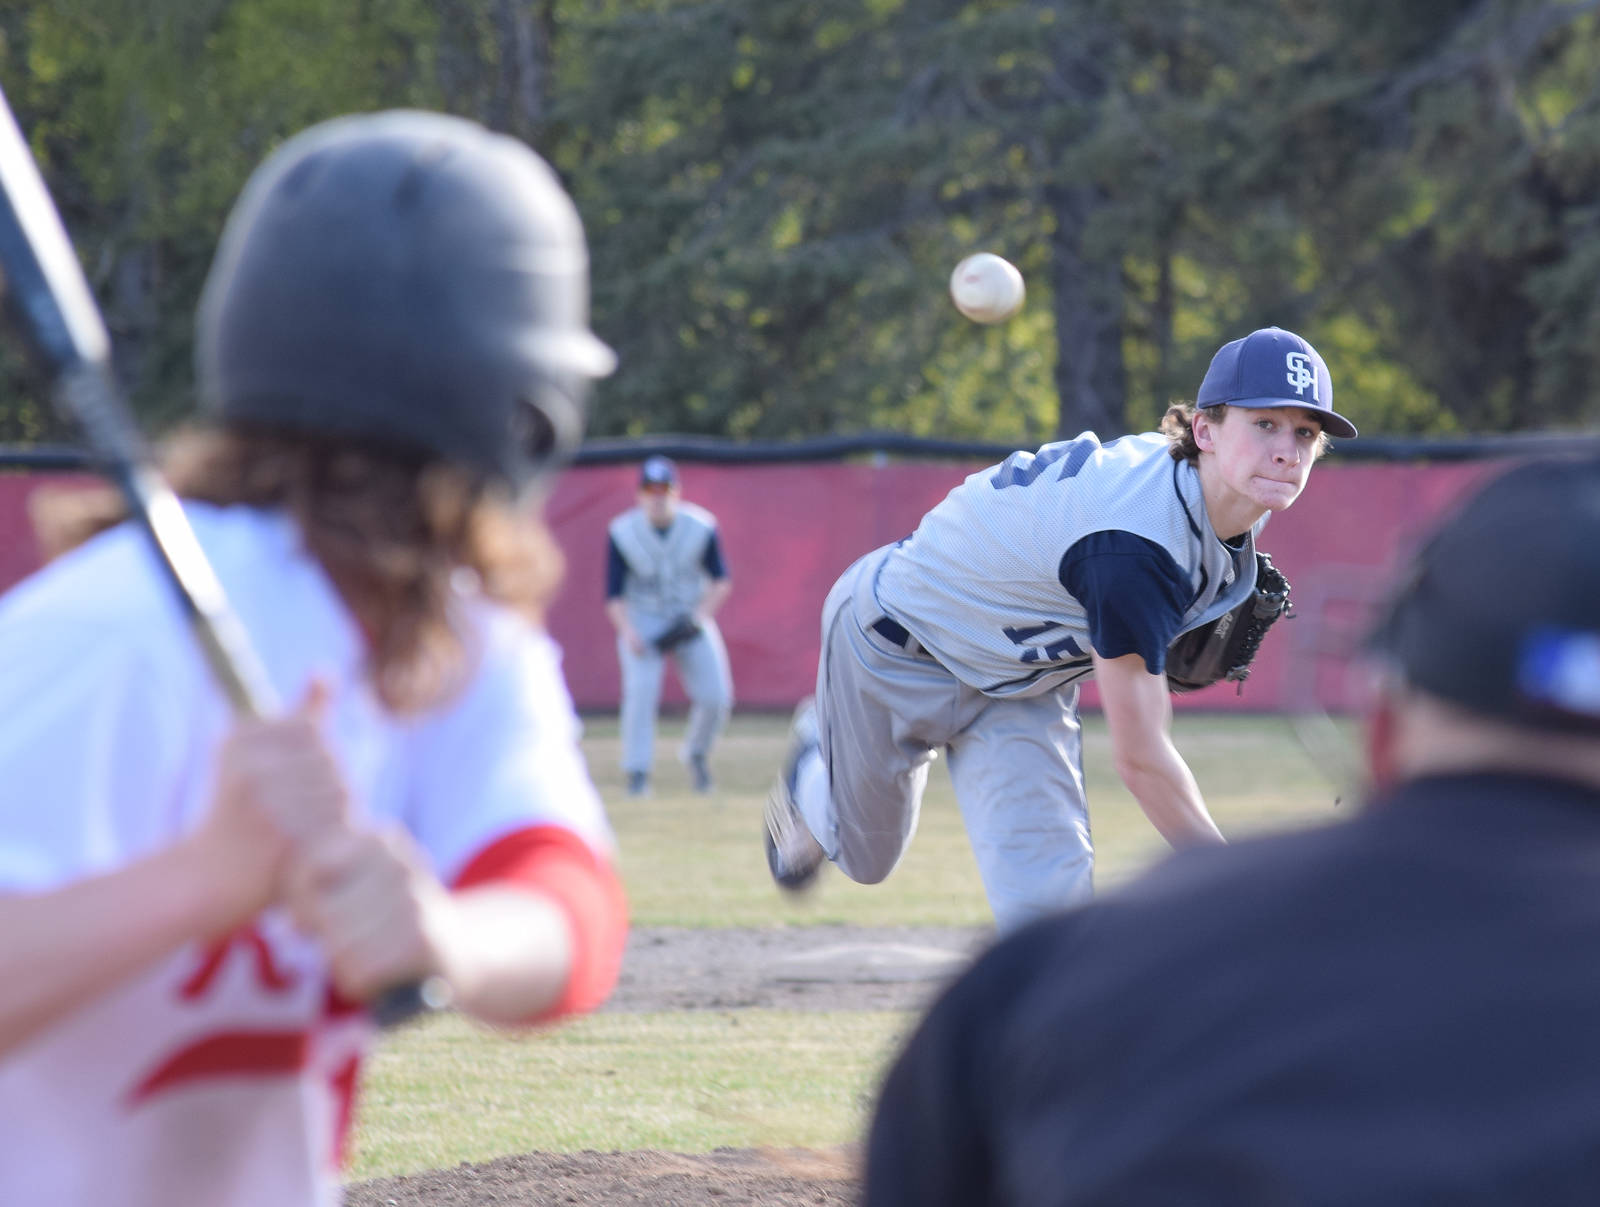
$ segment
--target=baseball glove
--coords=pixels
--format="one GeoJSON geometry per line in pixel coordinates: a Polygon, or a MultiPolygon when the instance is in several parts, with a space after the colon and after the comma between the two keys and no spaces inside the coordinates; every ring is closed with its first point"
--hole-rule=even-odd
{"type": "Polygon", "coordinates": [[[656,637],[653,642],[654,647],[658,652],[666,653],[699,635],[701,631],[701,624],[692,617],[686,614],[675,618],[668,628],[656,637]]]}
{"type": "Polygon", "coordinates": [[[1291,615],[1290,584],[1265,553],[1257,552],[1256,590],[1231,611],[1178,637],[1167,650],[1166,671],[1170,689],[1177,692],[1195,691],[1224,679],[1241,683],[1248,676],[1264,635],[1280,616],[1291,615]]]}

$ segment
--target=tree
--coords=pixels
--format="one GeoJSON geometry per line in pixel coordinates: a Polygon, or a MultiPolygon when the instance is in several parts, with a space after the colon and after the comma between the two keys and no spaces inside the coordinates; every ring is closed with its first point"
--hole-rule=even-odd
{"type": "MultiPolygon", "coordinates": [[[[594,429],[611,434],[676,430],[774,438],[873,428],[1031,443],[1092,426],[1104,436],[1153,423],[1169,400],[1191,395],[1219,343],[1268,322],[1296,328],[1328,356],[1342,404],[1365,429],[1406,432],[1576,424],[1597,419],[1600,135],[1598,0],[1359,0],[1343,5],[1247,0],[493,0],[18,0],[0,8],[0,76],[42,163],[109,318],[121,368],[148,423],[162,426],[190,413],[191,315],[224,215],[248,172],[285,135],[334,113],[402,105],[445,108],[530,141],[557,165],[585,212],[594,257],[596,326],[622,352],[623,370],[601,388],[594,429]],[[980,247],[1005,254],[1026,273],[1030,301],[1018,319],[991,329],[965,323],[944,296],[950,268],[980,247]]],[[[51,439],[56,430],[10,351],[0,349],[0,439],[51,439]]]]}
{"type": "Polygon", "coordinates": [[[615,7],[584,32],[597,89],[574,102],[593,135],[581,179],[599,223],[600,313],[638,373],[607,392],[606,431],[685,429],[773,435],[876,426],[1009,438],[1153,422],[1168,399],[1190,395],[1219,342],[1270,321],[1299,329],[1327,352],[1353,411],[1366,426],[1401,431],[1577,420],[1592,403],[1594,215],[1584,194],[1592,179],[1595,33],[1589,3],[1278,5],[1233,2],[764,4],[705,2],[615,7]],[[983,245],[1011,256],[1029,276],[1032,304],[1021,324],[977,333],[955,320],[941,298],[943,274],[961,253],[983,245]]]}
{"type": "Polygon", "coordinates": [[[1316,148],[1316,170],[1284,176],[1270,185],[1297,214],[1312,245],[1335,252],[1319,261],[1319,309],[1330,332],[1350,334],[1375,396],[1387,388],[1392,406],[1377,412],[1391,430],[1457,428],[1482,431],[1566,425],[1600,420],[1594,337],[1600,330],[1593,271],[1597,267],[1595,185],[1600,178],[1600,88],[1591,69],[1600,50],[1594,3],[1486,3],[1457,0],[1398,6],[1374,2],[1341,7],[1337,26],[1325,25],[1298,97],[1281,94],[1280,158],[1291,145],[1316,148]]]}
{"type": "MultiPolygon", "coordinates": [[[[434,104],[433,82],[426,68],[434,32],[423,1],[382,5],[381,18],[338,0],[54,0],[7,13],[0,63],[9,94],[99,298],[114,340],[118,369],[146,423],[161,428],[192,411],[190,360],[195,303],[225,215],[249,171],[281,138],[322,117],[384,104],[434,104]]],[[[39,422],[38,384],[18,375],[14,360],[1,386],[6,438],[28,438],[53,429],[39,422]]]]}
{"type": "Polygon", "coordinates": [[[625,371],[605,393],[601,423],[612,432],[670,427],[772,436],[893,425],[945,435],[978,435],[996,424],[1042,436],[1055,428],[1047,323],[1035,310],[1013,328],[981,332],[957,317],[943,292],[949,271],[964,252],[983,245],[1008,254],[1037,279],[1021,231],[1040,229],[1038,190],[1018,149],[972,115],[971,81],[954,70],[973,34],[952,21],[959,4],[783,3],[756,6],[720,3],[649,6],[586,29],[590,78],[608,84],[570,96],[573,126],[591,131],[579,197],[594,226],[600,323],[622,352],[625,371]]]}

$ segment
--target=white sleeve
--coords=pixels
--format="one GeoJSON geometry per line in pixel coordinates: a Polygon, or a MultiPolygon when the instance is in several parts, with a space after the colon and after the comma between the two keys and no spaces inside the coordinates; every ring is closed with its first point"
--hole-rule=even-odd
{"type": "Polygon", "coordinates": [[[184,672],[160,656],[161,638],[152,634],[148,645],[114,626],[96,627],[54,618],[36,608],[19,615],[14,608],[0,619],[0,831],[0,891],[42,891],[83,876],[109,870],[169,844],[183,832],[193,759],[185,712],[184,672]]]}
{"type": "Polygon", "coordinates": [[[580,726],[560,670],[559,652],[548,636],[508,616],[495,616],[485,628],[486,649],[474,681],[442,710],[419,725],[407,760],[411,773],[406,819],[414,835],[433,858],[436,871],[447,884],[483,849],[513,830],[550,824],[573,831],[600,854],[610,857],[615,841],[579,746],[580,726]]]}

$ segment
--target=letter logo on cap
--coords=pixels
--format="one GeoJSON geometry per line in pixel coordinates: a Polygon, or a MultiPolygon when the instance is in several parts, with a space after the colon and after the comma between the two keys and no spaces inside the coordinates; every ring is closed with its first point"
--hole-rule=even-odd
{"type": "Polygon", "coordinates": [[[1310,387],[1313,401],[1318,401],[1317,376],[1306,353],[1291,350],[1286,356],[1288,384],[1293,387],[1297,395],[1303,395],[1306,388],[1310,387]]]}

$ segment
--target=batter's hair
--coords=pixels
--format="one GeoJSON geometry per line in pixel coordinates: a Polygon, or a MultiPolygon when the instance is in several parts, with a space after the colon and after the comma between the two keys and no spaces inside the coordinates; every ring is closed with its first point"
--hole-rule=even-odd
{"type": "MultiPolygon", "coordinates": [[[[315,556],[366,636],[373,687],[385,706],[398,713],[421,711],[462,687],[472,667],[458,615],[460,590],[467,586],[539,623],[564,571],[564,559],[546,527],[513,501],[510,491],[486,476],[434,458],[375,449],[366,442],[230,425],[182,430],[170,443],[163,458],[165,472],[178,495],[207,503],[282,509],[295,519],[310,553],[315,556]]],[[[36,490],[30,510],[45,557],[58,555],[127,518],[120,496],[108,488],[36,490]]]]}
{"type": "MultiPolygon", "coordinates": [[[[1196,462],[1201,452],[1195,441],[1193,433],[1193,421],[1200,409],[1191,402],[1171,404],[1159,424],[1159,430],[1169,440],[1169,453],[1174,460],[1196,462]]],[[[1318,460],[1331,449],[1331,438],[1325,433],[1319,432],[1315,455],[1318,460]]],[[[1230,409],[1227,404],[1221,403],[1205,408],[1208,414],[1219,422],[1223,420],[1230,409]]]]}

